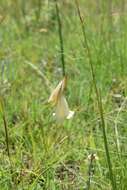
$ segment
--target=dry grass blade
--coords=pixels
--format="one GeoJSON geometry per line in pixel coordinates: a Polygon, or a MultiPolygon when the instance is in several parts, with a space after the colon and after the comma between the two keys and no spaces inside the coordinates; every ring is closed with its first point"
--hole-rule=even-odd
{"type": "Polygon", "coordinates": [[[51,92],[52,88],[50,82],[49,81],[41,71],[32,63],[28,61],[25,61],[26,64],[34,71],[35,71],[35,72],[38,76],[42,78],[43,82],[43,83],[45,86],[47,91],[50,92],[51,92]]]}

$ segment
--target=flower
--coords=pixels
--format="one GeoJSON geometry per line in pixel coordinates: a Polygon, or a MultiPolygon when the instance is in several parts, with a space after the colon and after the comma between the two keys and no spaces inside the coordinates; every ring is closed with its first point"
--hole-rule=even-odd
{"type": "Polygon", "coordinates": [[[55,113],[52,114],[55,116],[57,122],[60,123],[64,121],[64,119],[71,119],[73,117],[74,113],[75,112],[70,110],[66,99],[64,95],[64,91],[66,86],[67,80],[67,79],[65,76],[64,79],[61,81],[59,83],[55,89],[54,89],[49,98],[48,102],[53,104],[53,105],[55,108],[55,113]]]}
{"type": "Polygon", "coordinates": [[[88,160],[92,161],[95,160],[99,160],[98,156],[96,155],[98,154],[91,154],[89,155],[88,156],[88,160]]]}

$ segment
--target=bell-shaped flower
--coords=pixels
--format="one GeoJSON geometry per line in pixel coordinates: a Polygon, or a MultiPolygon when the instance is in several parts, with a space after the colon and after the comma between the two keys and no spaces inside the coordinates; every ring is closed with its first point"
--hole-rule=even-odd
{"type": "Polygon", "coordinates": [[[48,102],[53,104],[53,105],[55,108],[55,113],[53,114],[55,117],[58,123],[60,123],[64,121],[64,119],[71,119],[73,117],[74,113],[75,112],[70,110],[66,99],[64,95],[64,92],[66,85],[67,80],[65,76],[64,79],[61,81],[59,83],[55,89],[54,89],[49,98],[48,102]]]}

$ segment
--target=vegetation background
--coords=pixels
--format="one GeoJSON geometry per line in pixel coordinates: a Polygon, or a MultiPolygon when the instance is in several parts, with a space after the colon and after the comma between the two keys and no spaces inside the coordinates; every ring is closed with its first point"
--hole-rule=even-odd
{"type": "Polygon", "coordinates": [[[62,69],[57,17],[55,1],[51,0],[0,0],[0,7],[0,100],[1,104],[0,109],[0,190],[7,190],[98,190],[126,190],[127,188],[127,91],[127,70],[126,66],[127,58],[127,4],[125,0],[78,0],[79,7],[74,0],[64,0],[58,1],[58,6],[61,18],[66,72],[68,76],[68,83],[66,95],[71,109],[75,111],[75,115],[72,120],[66,121],[62,125],[58,125],[52,116],[53,109],[47,103],[50,93],[50,88],[55,87],[62,78],[62,69]],[[93,68],[95,80],[92,80],[90,62],[91,61],[93,68]],[[78,12],[78,7],[84,24],[81,23],[78,12]],[[88,47],[84,41],[83,31],[84,29],[88,47]],[[99,95],[97,95],[94,86],[95,81],[99,95]],[[101,94],[101,99],[98,107],[98,98],[101,94]],[[89,48],[90,55],[87,53],[89,48]],[[104,128],[106,133],[104,137],[104,128]]]}

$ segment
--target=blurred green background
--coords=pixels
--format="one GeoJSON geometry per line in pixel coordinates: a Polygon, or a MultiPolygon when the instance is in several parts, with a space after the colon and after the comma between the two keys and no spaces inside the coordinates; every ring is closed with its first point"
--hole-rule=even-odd
{"type": "MultiPolygon", "coordinates": [[[[55,5],[55,1],[51,0],[0,0],[0,7],[0,96],[4,103],[4,114],[7,123],[10,155],[8,159],[6,146],[6,142],[3,118],[3,110],[1,110],[0,117],[0,190],[7,190],[15,189],[22,190],[78,190],[108,190],[112,189],[110,178],[110,174],[107,163],[99,111],[98,111],[96,95],[94,91],[89,63],[89,59],[84,42],[80,20],[77,12],[77,8],[74,0],[64,0],[58,1],[61,21],[64,46],[65,66],[68,77],[68,83],[66,95],[70,108],[76,112],[73,120],[65,121],[63,125],[58,125],[52,116],[53,110],[47,103],[50,93],[49,87],[54,87],[55,87],[62,78],[62,68],[60,50],[58,27],[55,5]],[[45,86],[45,80],[37,72],[41,72],[49,82],[49,86],[45,86]],[[96,154],[98,159],[93,158],[92,165],[89,159],[91,154],[96,154]],[[30,64],[37,67],[37,71],[30,66],[30,64]]],[[[127,71],[126,67],[127,55],[127,4],[125,0],[79,0],[79,7],[85,24],[86,35],[94,68],[95,75],[97,86],[102,97],[107,138],[114,177],[118,190],[127,190],[127,147],[126,143],[127,137],[127,105],[126,101],[127,89],[127,71]]]]}

